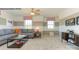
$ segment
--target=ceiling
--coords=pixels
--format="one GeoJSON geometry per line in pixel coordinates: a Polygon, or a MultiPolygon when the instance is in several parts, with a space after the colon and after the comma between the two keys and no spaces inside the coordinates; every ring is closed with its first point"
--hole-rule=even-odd
{"type": "MultiPolygon", "coordinates": [[[[37,8],[40,9],[40,15],[45,16],[58,16],[61,12],[65,10],[67,8],[37,8]]],[[[31,11],[31,8],[21,8],[23,9],[10,10],[6,10],[6,12],[14,16],[26,16],[30,15],[31,11]]],[[[36,7],[35,9],[37,9],[36,7]]]]}

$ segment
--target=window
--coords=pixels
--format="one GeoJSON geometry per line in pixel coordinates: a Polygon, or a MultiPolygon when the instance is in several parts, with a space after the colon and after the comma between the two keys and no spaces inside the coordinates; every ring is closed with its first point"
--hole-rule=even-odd
{"type": "Polygon", "coordinates": [[[32,29],[32,20],[25,20],[25,28],[28,29],[32,29]]]}
{"type": "Polygon", "coordinates": [[[48,21],[47,25],[48,23],[48,29],[53,29],[54,27],[54,21],[48,21]]]}

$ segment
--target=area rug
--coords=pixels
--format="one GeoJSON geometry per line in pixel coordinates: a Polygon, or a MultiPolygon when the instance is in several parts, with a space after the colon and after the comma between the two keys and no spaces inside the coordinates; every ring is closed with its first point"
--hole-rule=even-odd
{"type": "Polygon", "coordinates": [[[25,40],[27,41],[23,41],[25,42],[20,44],[13,43],[12,45],[8,46],[8,48],[20,48],[29,40],[25,40]]]}

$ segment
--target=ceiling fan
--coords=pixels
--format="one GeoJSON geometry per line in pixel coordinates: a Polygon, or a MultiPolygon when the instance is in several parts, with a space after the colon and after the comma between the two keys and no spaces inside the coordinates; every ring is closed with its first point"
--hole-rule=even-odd
{"type": "Polygon", "coordinates": [[[32,8],[31,11],[31,13],[29,14],[34,15],[40,15],[40,9],[36,9],[32,8]]]}

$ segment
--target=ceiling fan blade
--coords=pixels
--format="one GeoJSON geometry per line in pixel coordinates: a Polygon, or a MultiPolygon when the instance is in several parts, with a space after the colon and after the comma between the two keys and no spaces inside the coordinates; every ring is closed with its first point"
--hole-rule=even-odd
{"type": "Polygon", "coordinates": [[[40,9],[36,9],[38,10],[35,10],[35,14],[38,15],[40,15],[40,9]]]}
{"type": "Polygon", "coordinates": [[[35,15],[40,15],[40,9],[36,9],[36,11],[33,7],[31,10],[32,13],[35,13],[35,15]]]}
{"type": "Polygon", "coordinates": [[[34,12],[34,8],[33,9],[32,7],[31,12],[34,12]]]}
{"type": "Polygon", "coordinates": [[[41,14],[37,12],[34,14],[39,15],[41,14]]]}

